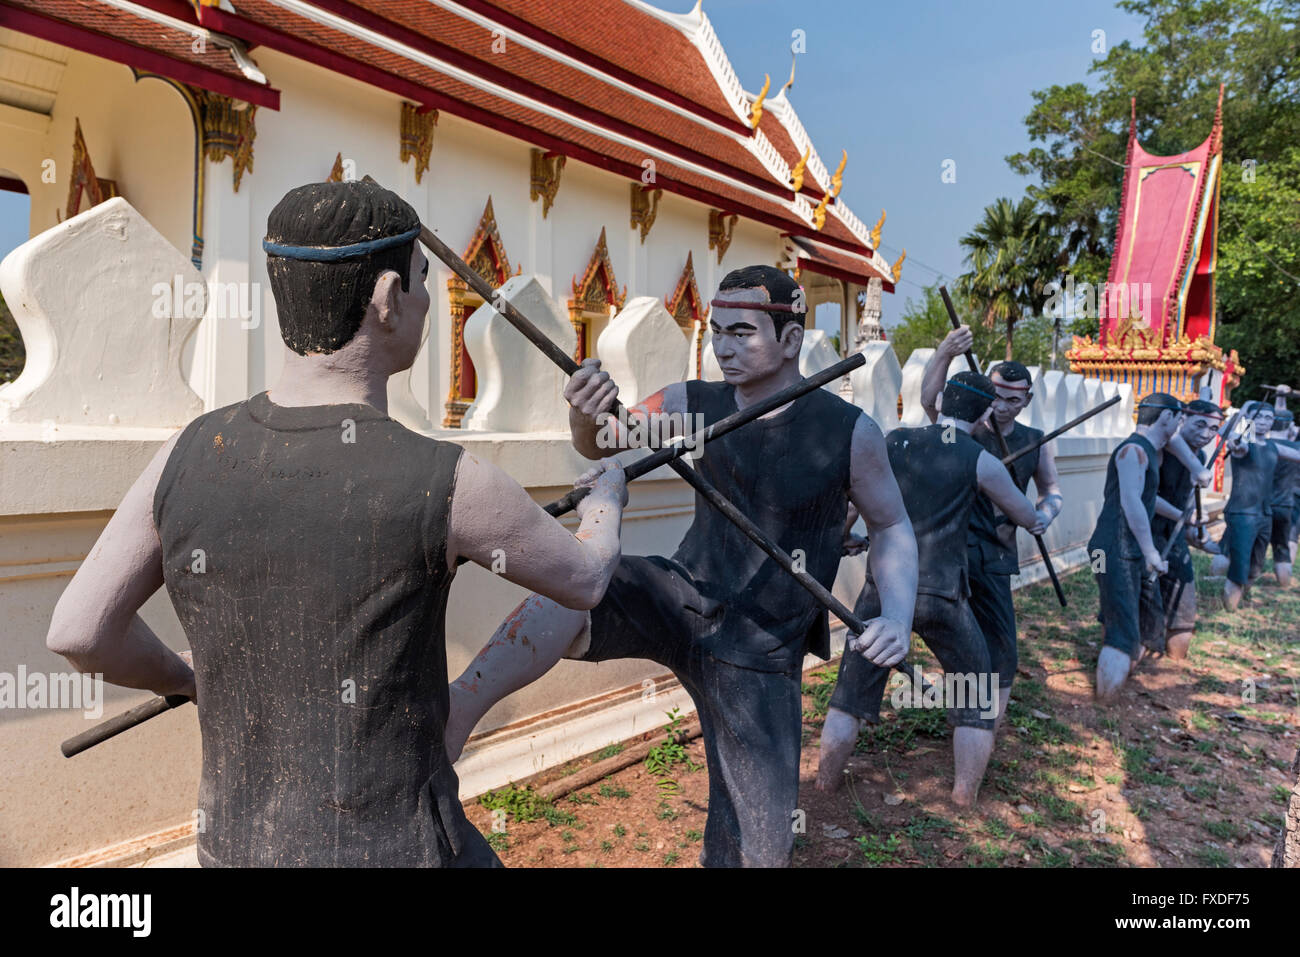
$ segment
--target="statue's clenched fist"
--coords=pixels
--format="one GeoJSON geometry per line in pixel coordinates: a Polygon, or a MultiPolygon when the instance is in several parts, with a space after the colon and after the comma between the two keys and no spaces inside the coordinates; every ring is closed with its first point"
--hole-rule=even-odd
{"type": "Polygon", "coordinates": [[[862,654],[868,660],[882,667],[888,667],[904,659],[910,647],[911,630],[902,623],[888,618],[880,617],[866,622],[866,626],[861,635],[848,639],[848,650],[862,654]]]}
{"type": "Polygon", "coordinates": [[[588,358],[583,360],[578,369],[571,377],[565,387],[563,394],[565,399],[575,411],[594,421],[599,414],[611,411],[617,398],[618,388],[607,373],[600,369],[600,361],[595,358],[588,358]]]}

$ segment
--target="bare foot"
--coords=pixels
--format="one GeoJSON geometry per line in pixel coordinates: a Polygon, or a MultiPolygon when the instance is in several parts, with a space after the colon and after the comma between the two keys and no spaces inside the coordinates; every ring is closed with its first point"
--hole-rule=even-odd
{"type": "Polygon", "coordinates": [[[816,784],[818,791],[834,792],[842,785],[845,769],[856,744],[861,726],[861,719],[832,707],[828,711],[821,734],[820,753],[816,784]]]}
{"type": "Polygon", "coordinates": [[[1104,646],[1100,652],[1096,674],[1096,698],[1099,703],[1107,703],[1111,702],[1127,678],[1132,667],[1132,659],[1125,652],[1110,646],[1104,646]]]}
{"type": "Polygon", "coordinates": [[[1190,645],[1192,638],[1192,632],[1183,632],[1170,635],[1167,640],[1167,648],[1168,656],[1172,659],[1181,660],[1186,658],[1189,652],[1190,645]]]}

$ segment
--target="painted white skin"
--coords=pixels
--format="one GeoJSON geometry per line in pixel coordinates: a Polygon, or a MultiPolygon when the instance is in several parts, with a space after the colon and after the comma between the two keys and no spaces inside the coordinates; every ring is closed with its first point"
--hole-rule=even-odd
{"type": "MultiPolygon", "coordinates": [[[[960,807],[974,806],[993,747],[997,726],[992,730],[959,726],[954,731],[954,783],[951,800],[960,807]]],[[[980,490],[1017,525],[1027,528],[1044,527],[1049,521],[1017,487],[1008,470],[999,459],[985,451],[977,458],[977,482],[980,490]]],[[[833,707],[828,710],[821,737],[817,786],[819,790],[832,791],[838,788],[843,778],[843,772],[861,729],[861,719],[833,707]]],[[[937,396],[936,422],[970,434],[978,423],[954,418],[941,414],[942,396],[937,396]]],[[[997,722],[1001,720],[1008,695],[1000,688],[997,722]]]]}
{"type": "MultiPolygon", "coordinates": [[[[1193,454],[1210,443],[1223,423],[1222,416],[1190,413],[1185,416],[1184,422],[1177,436],[1193,454]]],[[[1191,631],[1169,632],[1166,636],[1166,654],[1172,659],[1186,659],[1193,635],[1191,631]]],[[[1181,518],[1187,503],[1171,503],[1157,496],[1156,511],[1158,515],[1175,522],[1181,518]]],[[[1190,543],[1196,543],[1200,530],[1192,526],[1194,515],[1185,528],[1183,533],[1190,543]]]]}
{"type": "MultiPolygon", "coordinates": [[[[880,429],[864,414],[857,421],[852,437],[849,499],[866,521],[872,544],[870,555],[871,570],[885,597],[881,617],[869,621],[862,635],[849,641],[850,649],[885,667],[904,659],[909,648],[917,582],[915,537],[890,467],[880,429]]],[[[545,674],[561,657],[580,657],[589,645],[588,615],[531,595],[503,622],[488,643],[451,687],[451,719],[448,726],[447,751],[454,762],[476,724],[498,700],[545,674]]],[[[797,322],[786,322],[778,339],[769,314],[739,307],[714,309],[711,324],[714,350],[726,382],[734,386],[737,407],[742,409],[802,380],[797,366],[804,331],[797,322]]],[[[570,426],[574,447],[590,459],[606,452],[596,443],[603,425],[602,414],[612,409],[618,389],[596,359],[587,359],[566,385],[564,395],[570,406],[570,426]]],[[[630,421],[655,413],[686,413],[686,384],[675,382],[628,411],[630,421]]],[[[719,290],[717,299],[740,303],[767,303],[766,289],[719,290]]]]}
{"type": "MultiPolygon", "coordinates": [[[[973,347],[973,334],[969,326],[961,325],[946,336],[924,367],[921,386],[921,404],[932,421],[937,421],[948,368],[953,360],[973,347]]],[[[1016,419],[1033,399],[1032,391],[1024,387],[1029,383],[1007,383],[997,374],[991,377],[997,398],[991,406],[988,414],[980,420],[972,431],[973,435],[996,428],[1007,436],[1013,431],[1016,419]]],[[[1036,507],[1042,521],[1026,528],[1033,535],[1042,535],[1062,510],[1063,503],[1055,457],[1054,441],[1041,448],[1033,479],[1039,497],[1036,507]]],[[[997,728],[1000,729],[1010,698],[1011,688],[1000,688],[997,728]]]]}
{"type": "MultiPolygon", "coordinates": [[[[195,698],[194,677],[188,653],[176,654],[164,645],[137,614],[140,607],[164,582],[159,538],[153,524],[152,505],[158,479],[180,432],[165,443],[129,491],[56,605],[47,636],[47,647],[65,657],[79,672],[101,672],[110,683],[195,698]]],[[[451,568],[460,555],[490,568],[492,548],[506,549],[506,578],[582,608],[598,602],[620,555],[619,529],[626,492],[622,468],[606,461],[579,480],[593,489],[579,509],[583,522],[577,536],[569,534],[499,469],[462,455],[451,510],[447,559],[451,568]]],[[[332,354],[299,355],[286,348],[283,374],[268,394],[274,404],[291,407],[362,403],[387,413],[387,378],[410,367],[419,348],[430,299],[425,282],[428,262],[418,244],[413,251],[408,292],[403,292],[397,271],[386,271],[377,280],[360,329],[352,340],[332,354]]]]}
{"type": "MultiPolygon", "coordinates": [[[[1161,558],[1154,544],[1149,520],[1141,500],[1148,460],[1145,452],[1133,443],[1122,448],[1116,458],[1122,513],[1143,554],[1146,574],[1154,571],[1161,574],[1167,571],[1167,562],[1161,558]]],[[[1096,670],[1096,699],[1104,704],[1112,700],[1142,656],[1142,648],[1134,658],[1114,647],[1103,645],[1096,670]]],[[[1181,427],[1184,417],[1183,413],[1165,409],[1154,423],[1136,426],[1135,433],[1147,438],[1158,454],[1181,427]]]]}

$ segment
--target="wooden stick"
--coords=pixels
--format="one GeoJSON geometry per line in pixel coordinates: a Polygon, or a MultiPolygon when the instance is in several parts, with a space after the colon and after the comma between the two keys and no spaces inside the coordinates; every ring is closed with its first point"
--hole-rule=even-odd
{"type": "MultiPolygon", "coordinates": [[[[1034,538],[1061,607],[1067,607],[1068,603],[1044,540],[1041,535],[1033,535],[1034,538]]],[[[939,289],[954,330],[959,328],[961,323],[946,287],[941,285],[939,289]]],[[[1005,462],[1012,454],[1005,437],[996,423],[990,419],[990,429],[997,438],[1005,462]]],[[[964,354],[971,371],[979,375],[980,371],[971,351],[967,349],[964,354]]]]}
{"type": "Polygon", "coordinates": [[[1045,435],[1035,442],[1020,449],[1006,456],[1001,460],[1005,465],[1009,465],[1019,458],[1041,447],[1090,418],[1096,415],[1120,401],[1120,396],[1116,395],[1104,403],[1084,413],[1057,429],[1045,435]]]}
{"type": "MultiPolygon", "coordinates": [[[[662,448],[632,463],[625,468],[625,480],[631,481],[644,475],[691,451],[797,399],[865,364],[865,356],[860,352],[851,356],[768,397],[714,423],[673,445],[662,448]]],[[[545,506],[545,511],[557,517],[568,512],[589,493],[589,488],[574,488],[562,498],[545,506]]]]}
{"type": "Polygon", "coordinates": [[[61,748],[63,755],[69,758],[107,740],[160,714],[189,702],[191,699],[182,695],[172,695],[165,697],[156,697],[121,714],[105,721],[63,742],[61,748]]]}

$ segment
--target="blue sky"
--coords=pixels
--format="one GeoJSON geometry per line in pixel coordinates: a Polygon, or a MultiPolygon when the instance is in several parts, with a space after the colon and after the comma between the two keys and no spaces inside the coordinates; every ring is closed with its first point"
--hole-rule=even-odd
{"type": "MultiPolygon", "coordinates": [[[[1107,45],[1141,38],[1141,21],[1115,8],[1110,0],[908,0],[886,3],[875,0],[705,0],[704,7],[745,88],[757,92],[767,72],[777,90],[790,74],[792,30],[805,31],[807,52],[799,56],[795,85],[789,96],[825,162],[833,168],[843,148],[849,152],[842,197],[869,226],[887,209],[881,250],[892,263],[904,246],[909,253],[896,295],[885,297],[885,324],[896,323],[906,300],[936,278],[936,270],[951,278],[963,269],[958,238],[977,221],[983,208],[1000,196],[1019,197],[1027,182],[1011,172],[1003,158],[1030,145],[1022,123],[1032,104],[1031,90],[1083,80],[1093,59],[1093,30],[1104,30],[1107,45]],[[956,162],[956,183],[941,182],[942,163],[948,158],[956,162]]],[[[0,192],[0,257],[27,238],[27,198],[0,192]]],[[[694,0],[657,0],[662,8],[684,13],[694,0]]],[[[819,325],[838,328],[838,319],[819,311],[819,325]]]]}

